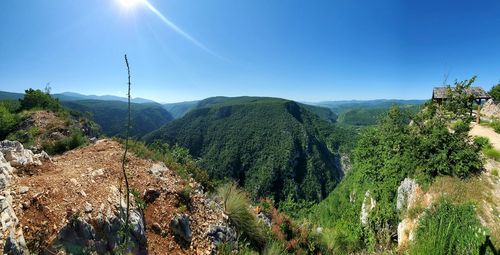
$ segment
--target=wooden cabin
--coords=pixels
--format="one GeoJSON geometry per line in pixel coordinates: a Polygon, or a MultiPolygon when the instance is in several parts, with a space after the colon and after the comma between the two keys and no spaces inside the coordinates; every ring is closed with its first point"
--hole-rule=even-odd
{"type": "MultiPolygon", "coordinates": [[[[481,108],[482,100],[487,100],[491,98],[491,96],[480,87],[468,87],[467,92],[473,95],[473,102],[471,102],[471,116],[472,114],[472,103],[475,102],[478,106],[476,116],[476,122],[480,124],[480,112],[481,108]]],[[[440,104],[447,99],[447,87],[436,87],[433,89],[432,100],[440,104]]],[[[453,87],[450,88],[453,89],[453,87]]]]}

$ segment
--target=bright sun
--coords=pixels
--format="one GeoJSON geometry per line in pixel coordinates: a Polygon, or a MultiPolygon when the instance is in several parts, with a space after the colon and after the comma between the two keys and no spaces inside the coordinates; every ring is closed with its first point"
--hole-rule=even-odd
{"type": "Polygon", "coordinates": [[[135,8],[142,3],[144,3],[144,0],[118,0],[121,6],[127,9],[133,9],[135,8]]]}

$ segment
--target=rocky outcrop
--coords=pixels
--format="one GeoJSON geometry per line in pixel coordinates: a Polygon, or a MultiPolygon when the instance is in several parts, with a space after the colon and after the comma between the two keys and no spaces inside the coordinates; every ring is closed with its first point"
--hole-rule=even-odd
{"type": "Polygon", "coordinates": [[[92,206],[88,203],[84,203],[83,207],[88,213],[84,216],[80,216],[78,212],[74,212],[74,214],[69,216],[68,224],[59,231],[56,245],[62,245],[67,251],[71,249],[84,250],[94,250],[98,254],[109,254],[120,247],[125,253],[142,254],[146,251],[146,237],[142,212],[137,207],[131,194],[131,204],[129,218],[129,226],[128,231],[125,225],[126,205],[123,194],[121,194],[117,187],[111,185],[108,207],[102,204],[96,218],[89,214],[92,210],[92,206]],[[126,238],[126,242],[122,242],[122,238],[126,238]]]}
{"type": "Polygon", "coordinates": [[[29,254],[26,244],[21,226],[14,210],[12,192],[10,190],[10,182],[13,177],[14,170],[4,156],[2,152],[0,152],[0,171],[1,169],[0,178],[0,208],[1,206],[0,221],[1,227],[0,248],[4,254],[29,254]]]}
{"type": "MultiPolygon", "coordinates": [[[[407,211],[411,208],[414,207],[417,202],[418,191],[421,189],[414,179],[409,178],[405,178],[401,183],[397,191],[397,209],[401,211],[407,211]]],[[[398,246],[403,247],[407,245],[409,241],[412,241],[414,237],[414,231],[418,223],[418,217],[412,217],[414,218],[405,217],[398,225],[397,231],[398,237],[398,246]]]]}
{"type": "Polygon", "coordinates": [[[10,164],[13,167],[20,167],[30,165],[41,165],[43,160],[50,160],[49,156],[46,152],[42,151],[38,154],[34,154],[31,150],[25,149],[23,145],[17,141],[13,141],[5,140],[0,142],[0,152],[2,152],[5,158],[10,164]]]}
{"type": "Polygon", "coordinates": [[[416,190],[418,186],[418,185],[414,179],[409,178],[405,178],[401,183],[397,191],[397,204],[396,206],[398,210],[406,210],[411,207],[414,203],[416,198],[416,190]]]}
{"type": "Polygon", "coordinates": [[[234,242],[237,240],[237,236],[236,231],[232,228],[228,226],[215,225],[211,225],[208,230],[207,234],[206,234],[209,239],[217,245],[221,244],[222,243],[229,243],[234,242]]]}
{"type": "Polygon", "coordinates": [[[496,104],[492,99],[490,99],[482,106],[481,113],[482,115],[491,118],[500,118],[500,106],[497,102],[496,104]]]}
{"type": "Polygon", "coordinates": [[[368,217],[370,212],[375,208],[376,204],[376,202],[372,196],[371,197],[370,191],[366,191],[362,205],[360,216],[360,218],[362,225],[367,225],[368,223],[368,217]]]}
{"type": "Polygon", "coordinates": [[[176,238],[182,243],[186,245],[190,245],[192,238],[192,234],[189,221],[189,217],[187,215],[183,214],[181,215],[176,215],[171,221],[169,225],[170,228],[175,237],[176,238]]]}

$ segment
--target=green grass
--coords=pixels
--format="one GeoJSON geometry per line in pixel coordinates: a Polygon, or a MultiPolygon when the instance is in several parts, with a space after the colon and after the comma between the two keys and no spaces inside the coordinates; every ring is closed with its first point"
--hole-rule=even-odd
{"type": "Polygon", "coordinates": [[[237,232],[241,234],[249,240],[253,247],[260,249],[266,245],[266,237],[263,229],[253,213],[249,210],[250,201],[247,195],[242,191],[238,189],[236,185],[231,183],[220,186],[216,194],[222,199],[224,210],[230,221],[236,228],[237,232]]]}
{"type": "Polygon", "coordinates": [[[500,151],[494,148],[490,147],[491,148],[483,148],[482,150],[483,154],[487,156],[489,158],[493,159],[497,161],[500,161],[500,151]]]}
{"type": "Polygon", "coordinates": [[[491,174],[494,176],[499,177],[499,170],[497,168],[493,168],[491,171],[491,174]]]}
{"type": "Polygon", "coordinates": [[[494,119],[496,120],[493,120],[487,124],[489,126],[494,129],[495,132],[500,133],[500,120],[494,119]]]}
{"type": "Polygon", "coordinates": [[[447,200],[441,199],[429,209],[425,213],[420,222],[416,231],[416,237],[410,248],[409,254],[479,254],[479,248],[485,240],[486,231],[481,225],[476,216],[475,210],[473,204],[467,204],[457,205],[453,204],[447,200]]]}

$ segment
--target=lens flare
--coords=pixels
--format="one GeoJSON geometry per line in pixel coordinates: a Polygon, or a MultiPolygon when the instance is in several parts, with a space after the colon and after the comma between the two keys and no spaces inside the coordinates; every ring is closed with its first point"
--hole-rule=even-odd
{"type": "Polygon", "coordinates": [[[117,0],[122,7],[129,10],[132,9],[136,8],[139,5],[144,3],[146,1],[144,0],[117,0]]]}
{"type": "Polygon", "coordinates": [[[140,5],[142,5],[146,7],[152,12],[166,25],[171,29],[192,43],[206,52],[216,57],[224,59],[217,54],[198,41],[171,21],[166,17],[154,6],[150,2],[146,0],[118,0],[121,6],[122,6],[126,9],[130,10],[136,8],[140,5]]]}

